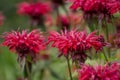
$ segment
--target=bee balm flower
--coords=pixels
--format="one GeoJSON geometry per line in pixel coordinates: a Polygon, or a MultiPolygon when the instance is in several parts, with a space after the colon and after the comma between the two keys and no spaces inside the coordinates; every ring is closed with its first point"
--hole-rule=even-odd
{"type": "Polygon", "coordinates": [[[95,16],[99,18],[99,19],[103,19],[105,17],[109,17],[113,15],[115,13],[120,11],[120,1],[116,0],[73,0],[73,3],[71,7],[69,7],[73,10],[81,9],[83,12],[86,18],[87,17],[91,17],[95,16]]]}
{"type": "Polygon", "coordinates": [[[34,30],[28,33],[28,31],[27,30],[23,30],[22,33],[18,32],[19,31],[14,31],[5,33],[4,37],[3,35],[4,40],[3,45],[9,47],[10,50],[15,51],[16,51],[16,53],[20,56],[26,56],[26,54],[31,54],[32,53],[34,55],[38,53],[39,53],[39,51],[45,48],[44,41],[44,39],[40,32],[38,30],[34,30]]]}
{"type": "Polygon", "coordinates": [[[51,9],[49,5],[45,3],[38,2],[34,3],[23,2],[19,4],[18,4],[17,8],[18,7],[17,13],[21,15],[27,15],[31,17],[38,17],[44,14],[46,14],[46,13],[51,11],[51,9]]]}
{"type": "Polygon", "coordinates": [[[120,80],[120,64],[118,63],[112,63],[111,65],[105,64],[107,65],[97,65],[97,66],[83,65],[82,67],[79,71],[79,76],[78,80],[120,80]]]}
{"type": "Polygon", "coordinates": [[[97,32],[93,32],[89,34],[88,34],[84,31],[80,31],[82,32],[75,30],[68,31],[64,30],[66,31],[61,31],[61,33],[55,32],[55,31],[50,33],[50,35],[48,39],[49,42],[47,43],[53,42],[52,45],[52,47],[55,47],[59,49],[59,50],[62,54],[63,55],[67,57],[70,55],[73,61],[77,60],[76,59],[80,61],[80,62],[84,62],[85,58],[86,60],[87,54],[85,54],[86,51],[92,48],[92,47],[96,49],[96,51],[100,50],[105,46],[108,44],[105,42],[103,37],[99,36],[98,37],[95,33],[97,32]]]}
{"type": "Polygon", "coordinates": [[[17,8],[18,7],[17,13],[20,15],[23,15],[31,17],[30,18],[30,24],[34,26],[39,25],[45,26],[44,25],[44,21],[43,23],[44,19],[44,15],[49,12],[51,11],[51,9],[49,5],[47,4],[49,3],[43,3],[39,2],[33,3],[23,2],[19,4],[18,4],[17,8]]]}

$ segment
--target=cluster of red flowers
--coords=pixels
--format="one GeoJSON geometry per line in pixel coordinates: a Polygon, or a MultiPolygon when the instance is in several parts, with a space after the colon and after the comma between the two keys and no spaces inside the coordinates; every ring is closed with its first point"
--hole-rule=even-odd
{"type": "Polygon", "coordinates": [[[52,42],[53,42],[52,47],[57,47],[64,56],[69,56],[69,55],[71,52],[77,54],[75,55],[72,54],[71,53],[71,57],[72,57],[74,61],[74,57],[78,57],[76,55],[80,55],[79,56],[79,57],[84,56],[85,58],[86,54],[85,56],[85,51],[91,49],[93,46],[96,50],[96,51],[100,50],[104,47],[102,46],[106,46],[108,44],[103,40],[105,39],[101,36],[97,36],[95,33],[97,32],[93,32],[87,35],[88,34],[84,31],[81,32],[76,30],[67,31],[65,30],[66,31],[61,31],[61,34],[58,34],[60,33],[53,31],[55,32],[51,32],[49,37],[48,39],[49,43],[52,42]]]}
{"type": "Polygon", "coordinates": [[[38,17],[46,13],[51,11],[51,10],[50,6],[46,3],[37,2],[35,3],[21,2],[23,3],[18,4],[18,9],[17,13],[21,15],[27,15],[31,17],[38,17]]]}
{"type": "MultiPolygon", "coordinates": [[[[32,67],[30,66],[32,66],[30,62],[34,59],[38,60],[39,59],[47,60],[50,58],[48,54],[40,54],[40,56],[36,56],[41,50],[45,50],[42,52],[45,53],[44,51],[45,51],[47,44],[48,44],[52,43],[51,47],[59,48],[58,49],[60,53],[59,56],[63,56],[68,59],[68,63],[69,71],[70,71],[69,57],[73,62],[76,62],[77,66],[75,67],[79,68],[81,67],[81,68],[78,72],[79,75],[78,80],[120,80],[120,64],[118,63],[108,63],[104,65],[100,65],[94,66],[83,64],[85,61],[89,56],[89,54],[87,54],[87,51],[91,51],[92,53],[92,49],[97,52],[102,50],[104,46],[109,46],[109,43],[105,42],[104,37],[101,35],[96,35],[97,31],[94,31],[96,29],[101,29],[103,28],[95,28],[96,25],[102,26],[106,27],[105,30],[106,28],[104,35],[106,34],[106,38],[110,37],[109,36],[109,29],[107,29],[107,25],[106,20],[110,18],[116,13],[120,11],[120,0],[66,0],[72,2],[74,2],[73,3],[70,8],[75,11],[79,9],[83,10],[83,15],[79,15],[73,12],[74,13],[68,13],[70,12],[66,10],[65,4],[65,0],[51,0],[51,3],[53,3],[53,7],[54,11],[56,11],[57,15],[57,19],[53,22],[51,14],[44,15],[52,10],[50,5],[42,0],[42,2],[37,0],[38,1],[24,2],[23,2],[17,5],[17,12],[19,15],[23,15],[31,17],[30,18],[31,23],[30,26],[32,30],[36,25],[40,25],[40,27],[42,27],[47,28],[43,25],[45,24],[49,26],[53,26],[54,23],[55,24],[63,30],[60,33],[56,31],[52,31],[46,40],[45,41],[44,37],[40,31],[36,29],[30,32],[27,30],[23,30],[22,32],[16,31],[8,32],[3,35],[4,40],[2,44],[3,46],[7,46],[11,51],[15,51],[20,58],[23,59],[23,56],[26,60],[25,64],[26,63],[28,62],[28,68],[30,67],[31,69],[28,71],[31,75],[32,71],[31,72],[32,67]],[[95,25],[90,29],[94,32],[92,32],[88,34],[85,30],[83,31],[79,31],[75,29],[70,30],[71,26],[75,26],[75,27],[81,22],[83,17],[87,20],[85,21],[93,25],[95,25]],[[57,7],[61,6],[63,6],[62,7],[66,13],[66,15],[60,15],[59,8],[57,7]],[[98,24],[102,22],[96,23],[96,19],[101,19],[99,20],[105,19],[101,25],[98,24]],[[44,24],[44,22],[45,17],[46,18],[46,22],[44,24]],[[78,67],[76,67],[80,65],[82,66],[78,67]],[[30,58],[30,61],[27,59],[30,58]],[[94,21],[93,22],[93,23],[90,22],[94,21]]],[[[120,28],[118,25],[117,30],[118,28],[117,33],[114,40],[112,40],[114,44],[115,44],[117,48],[120,48],[120,28]]],[[[108,53],[108,55],[105,54],[104,55],[106,59],[106,61],[110,61],[107,58],[108,56],[111,57],[111,53],[109,49],[107,49],[104,51],[108,53]]],[[[4,17],[0,12],[0,25],[2,25],[4,17]]],[[[70,77],[72,77],[71,74],[70,72],[70,77]]],[[[26,76],[29,77],[29,76],[30,75],[26,76]]]]}
{"type": "MultiPolygon", "coordinates": [[[[73,30],[69,31],[65,30],[60,32],[62,33],[60,34],[57,32],[51,32],[49,37],[48,39],[48,43],[53,42],[52,46],[55,47],[57,47],[62,53],[62,55],[67,56],[71,56],[73,61],[77,60],[76,59],[80,61],[80,62],[84,62],[87,56],[85,53],[85,51],[91,49],[93,46],[96,50],[96,51],[100,50],[104,47],[102,46],[106,46],[108,44],[103,40],[105,39],[101,36],[98,36],[94,34],[97,32],[93,32],[87,35],[88,34],[84,31],[81,32],[76,30],[73,30]],[[69,53],[73,52],[72,53],[72,54],[69,53]]],[[[3,43],[4,46],[8,46],[10,50],[15,50],[20,56],[24,56],[29,53],[31,53],[35,54],[39,52],[40,50],[45,48],[44,39],[40,32],[38,30],[34,30],[29,33],[28,32],[27,30],[23,30],[25,31],[21,31],[23,32],[21,33],[17,31],[13,31],[8,33],[4,33],[6,34],[2,37],[5,39],[3,43]]]]}
{"type": "Polygon", "coordinates": [[[81,69],[79,71],[79,76],[78,80],[120,80],[120,64],[118,63],[112,63],[111,65],[107,64],[103,66],[101,65],[93,66],[87,65],[83,65],[81,69]]]}
{"type": "Polygon", "coordinates": [[[27,54],[31,54],[29,53],[35,54],[39,52],[41,50],[45,48],[44,39],[42,35],[40,34],[42,33],[37,30],[34,30],[29,33],[28,32],[27,30],[23,30],[22,33],[18,32],[19,31],[14,31],[6,33],[5,34],[3,37],[5,39],[3,43],[4,46],[8,46],[10,50],[15,50],[19,55],[20,56],[25,56],[27,54]]]}
{"type": "Polygon", "coordinates": [[[120,1],[118,0],[73,0],[73,5],[72,3],[71,9],[75,10],[80,9],[85,13],[94,14],[104,14],[111,15],[119,11],[120,11],[120,1]]]}

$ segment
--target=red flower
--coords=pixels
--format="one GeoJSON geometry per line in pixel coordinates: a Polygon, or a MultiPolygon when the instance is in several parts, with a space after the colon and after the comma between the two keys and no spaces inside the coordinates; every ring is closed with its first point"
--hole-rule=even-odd
{"type": "Polygon", "coordinates": [[[49,38],[48,37],[49,42],[53,42],[52,47],[57,47],[62,53],[63,51],[63,53],[65,56],[68,52],[70,48],[71,44],[69,44],[69,40],[67,38],[67,32],[61,32],[61,34],[58,34],[60,33],[53,31],[55,32],[51,32],[49,38]]]}
{"type": "Polygon", "coordinates": [[[54,32],[56,31],[50,33],[50,35],[48,39],[49,43],[52,42],[53,42],[52,47],[55,47],[59,49],[61,53],[65,56],[71,55],[71,56],[74,62],[75,59],[80,59],[81,62],[81,57],[83,60],[83,58],[85,59],[87,55],[85,54],[86,50],[88,50],[92,47],[94,47],[96,50],[97,51],[102,49],[104,45],[105,46],[108,45],[104,42],[104,38],[100,36],[95,35],[96,32],[93,32],[87,35],[88,34],[84,31],[81,32],[76,30],[66,31],[67,30],[63,31],[62,30],[61,34],[57,32],[54,32]],[[73,54],[70,54],[71,53],[73,54]]]}
{"type": "Polygon", "coordinates": [[[32,3],[23,2],[19,4],[18,3],[18,8],[17,13],[21,15],[27,15],[31,17],[38,17],[44,14],[46,14],[46,13],[51,11],[51,10],[50,6],[46,3],[44,3],[44,4],[40,2],[32,3]]]}
{"type": "Polygon", "coordinates": [[[113,63],[110,65],[107,64],[103,66],[101,65],[93,66],[93,67],[89,65],[83,65],[81,69],[79,71],[79,76],[78,80],[120,80],[120,64],[118,63],[113,63]]]}
{"type": "Polygon", "coordinates": [[[45,24],[44,23],[43,20],[44,22],[44,16],[43,15],[51,11],[51,8],[48,3],[43,3],[39,2],[33,3],[34,2],[29,3],[25,2],[21,2],[23,3],[18,4],[18,8],[17,13],[21,15],[26,15],[30,17],[30,24],[34,26],[41,25],[45,24]]]}
{"type": "Polygon", "coordinates": [[[29,33],[28,32],[27,30],[23,30],[25,31],[21,31],[23,32],[21,33],[17,31],[14,31],[6,33],[5,34],[3,37],[4,39],[3,45],[9,47],[10,50],[15,50],[20,56],[24,56],[23,55],[31,53],[36,54],[41,50],[45,48],[44,44],[44,40],[42,35],[41,34],[38,30],[34,30],[29,33]]]}
{"type": "Polygon", "coordinates": [[[74,0],[72,5],[71,8],[71,9],[75,10],[80,9],[85,13],[94,14],[102,14],[111,15],[119,11],[120,11],[120,1],[116,0],[74,0]]]}
{"type": "Polygon", "coordinates": [[[62,15],[58,17],[57,18],[56,23],[58,27],[60,22],[61,25],[60,25],[62,28],[63,31],[66,27],[67,30],[69,30],[70,26],[69,20],[67,16],[63,15],[62,15]]]}

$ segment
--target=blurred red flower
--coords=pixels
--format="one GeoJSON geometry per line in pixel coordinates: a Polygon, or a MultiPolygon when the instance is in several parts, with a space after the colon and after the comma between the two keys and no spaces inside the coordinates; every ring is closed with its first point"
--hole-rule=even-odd
{"type": "Polygon", "coordinates": [[[42,35],[41,36],[41,32],[38,31],[40,30],[34,30],[29,33],[28,32],[27,30],[23,30],[22,33],[18,32],[19,31],[14,31],[5,33],[4,37],[3,35],[4,40],[3,45],[9,47],[10,50],[14,50],[15,51],[21,56],[25,56],[27,54],[31,54],[29,53],[36,54],[41,50],[45,48],[44,39],[42,35]]]}
{"type": "Polygon", "coordinates": [[[97,14],[96,13],[98,14],[100,13],[101,14],[107,14],[111,15],[119,11],[120,11],[120,1],[116,0],[74,0],[72,6],[70,8],[74,10],[79,9],[80,9],[85,13],[97,14]]]}
{"type": "Polygon", "coordinates": [[[51,11],[51,8],[48,3],[43,3],[39,2],[33,3],[23,2],[19,4],[18,3],[17,9],[18,7],[17,13],[21,15],[27,15],[31,17],[38,17],[44,14],[46,14],[46,13],[51,11]]]}
{"type": "Polygon", "coordinates": [[[82,65],[81,69],[79,71],[79,75],[78,80],[120,80],[120,64],[118,63],[111,63],[113,64],[108,65],[110,64],[102,65],[93,66],[87,65],[82,65]]]}
{"type": "Polygon", "coordinates": [[[63,15],[59,16],[58,16],[56,20],[56,24],[58,27],[61,26],[61,29],[64,30],[66,28],[68,31],[70,29],[70,25],[69,18],[67,16],[63,15]],[[59,24],[60,24],[60,25],[59,26],[59,24]]]}
{"type": "Polygon", "coordinates": [[[105,19],[110,22],[110,19],[114,13],[116,13],[120,11],[120,1],[116,0],[74,0],[72,1],[73,3],[70,8],[73,10],[76,10],[81,9],[83,11],[84,17],[86,20],[91,21],[92,18],[93,20],[97,18],[97,21],[98,19],[100,23],[102,20],[103,19],[105,19]]]}

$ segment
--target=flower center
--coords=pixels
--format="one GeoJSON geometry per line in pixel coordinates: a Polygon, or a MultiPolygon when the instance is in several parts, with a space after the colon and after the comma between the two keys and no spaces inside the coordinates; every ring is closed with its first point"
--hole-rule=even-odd
{"type": "Polygon", "coordinates": [[[20,44],[16,47],[16,51],[21,54],[23,55],[29,53],[30,51],[29,47],[24,44],[20,44]]]}

